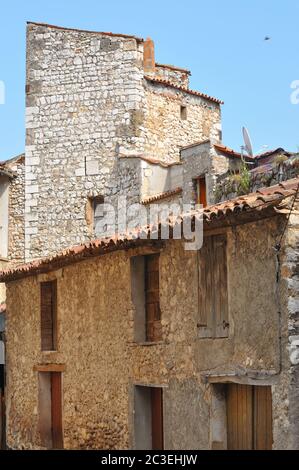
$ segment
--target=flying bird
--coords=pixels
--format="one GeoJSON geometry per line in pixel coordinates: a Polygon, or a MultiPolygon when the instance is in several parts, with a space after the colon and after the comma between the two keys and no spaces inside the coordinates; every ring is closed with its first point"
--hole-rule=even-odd
{"type": "Polygon", "coordinates": [[[264,40],[267,41],[269,41],[271,38],[269,36],[265,36],[264,40]]]}

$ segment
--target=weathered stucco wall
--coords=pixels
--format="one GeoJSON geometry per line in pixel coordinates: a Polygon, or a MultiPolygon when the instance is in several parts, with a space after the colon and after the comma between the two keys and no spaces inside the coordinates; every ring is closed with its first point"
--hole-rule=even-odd
{"type": "MultiPolygon", "coordinates": [[[[210,420],[213,389],[207,381],[207,375],[238,373],[247,377],[245,373],[267,372],[274,377],[279,370],[279,316],[275,293],[276,277],[275,255],[273,247],[278,231],[276,218],[237,227],[228,233],[229,339],[200,339],[197,332],[198,312],[197,268],[196,253],[184,250],[184,245],[179,241],[170,241],[162,251],[160,261],[160,286],[163,338],[161,343],[149,346],[134,343],[134,308],[131,300],[130,257],[136,250],[114,253],[69,266],[56,272],[9,283],[7,291],[7,397],[8,445],[14,448],[37,448],[40,444],[38,429],[38,378],[33,365],[45,363],[63,363],[66,367],[63,377],[64,443],[66,448],[129,448],[133,446],[134,434],[132,426],[133,400],[132,396],[133,384],[162,385],[164,389],[165,446],[170,449],[210,448],[210,420]],[[58,353],[40,353],[39,281],[54,278],[58,278],[58,353]]],[[[275,448],[285,447],[289,429],[281,417],[288,405],[282,375],[273,389],[273,408],[274,430],[275,448]]]]}
{"type": "Polygon", "coordinates": [[[210,101],[176,89],[147,81],[146,86],[147,111],[145,121],[146,135],[145,152],[154,157],[164,161],[179,161],[180,156],[179,153],[181,147],[210,138],[219,141],[219,133],[221,129],[221,114],[219,105],[210,101]],[[187,119],[182,121],[180,113],[182,105],[187,107],[187,119]]]}

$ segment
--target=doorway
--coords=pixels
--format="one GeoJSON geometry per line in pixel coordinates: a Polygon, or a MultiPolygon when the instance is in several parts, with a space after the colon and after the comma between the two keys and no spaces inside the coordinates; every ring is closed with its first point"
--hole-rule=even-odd
{"type": "Polygon", "coordinates": [[[231,450],[272,450],[272,398],[270,386],[258,386],[235,384],[228,384],[226,391],[227,429],[227,448],[231,450]]]}
{"type": "Polygon", "coordinates": [[[134,424],[135,444],[135,448],[141,450],[163,450],[164,446],[163,414],[163,390],[159,387],[135,386],[134,391],[134,424]]]}
{"type": "Polygon", "coordinates": [[[39,424],[41,440],[43,446],[49,449],[63,449],[63,437],[62,414],[62,376],[61,372],[39,372],[39,424]]]}

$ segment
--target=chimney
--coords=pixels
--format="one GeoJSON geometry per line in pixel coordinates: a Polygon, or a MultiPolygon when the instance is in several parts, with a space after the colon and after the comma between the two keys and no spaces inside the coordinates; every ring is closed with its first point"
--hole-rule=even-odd
{"type": "Polygon", "coordinates": [[[154,43],[152,39],[148,37],[144,43],[144,57],[143,61],[144,71],[146,74],[155,73],[155,58],[154,43]]]}

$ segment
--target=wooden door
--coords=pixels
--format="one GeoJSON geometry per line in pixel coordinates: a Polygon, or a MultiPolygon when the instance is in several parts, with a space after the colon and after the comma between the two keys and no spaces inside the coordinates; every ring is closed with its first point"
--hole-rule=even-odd
{"type": "Polygon", "coordinates": [[[161,315],[160,311],[159,290],[159,254],[155,254],[153,255],[149,255],[145,257],[145,293],[146,315],[146,341],[157,341],[161,339],[161,315]]]}
{"type": "Polygon", "coordinates": [[[261,386],[259,387],[254,387],[254,450],[271,450],[272,448],[273,435],[272,434],[272,403],[271,386],[261,386]]]}
{"type": "Polygon", "coordinates": [[[61,372],[51,372],[51,417],[52,445],[53,449],[62,449],[63,447],[62,417],[62,395],[61,372]]]}
{"type": "Polygon", "coordinates": [[[206,207],[207,205],[206,183],[206,181],[205,176],[201,176],[203,177],[199,177],[196,182],[197,187],[196,190],[197,193],[196,198],[196,203],[198,204],[202,204],[203,207],[206,207]]]}
{"type": "Polygon", "coordinates": [[[231,384],[227,386],[227,448],[233,450],[272,450],[272,408],[271,387],[265,386],[255,386],[235,384],[231,384]]]}
{"type": "Polygon", "coordinates": [[[253,447],[253,425],[252,402],[253,397],[252,394],[252,387],[250,386],[235,384],[229,384],[227,390],[227,447],[231,450],[251,450],[253,447]]]}
{"type": "Polygon", "coordinates": [[[154,386],[151,390],[151,400],[152,422],[152,450],[163,450],[164,446],[163,433],[163,407],[162,392],[162,388],[154,388],[154,386]]]}

